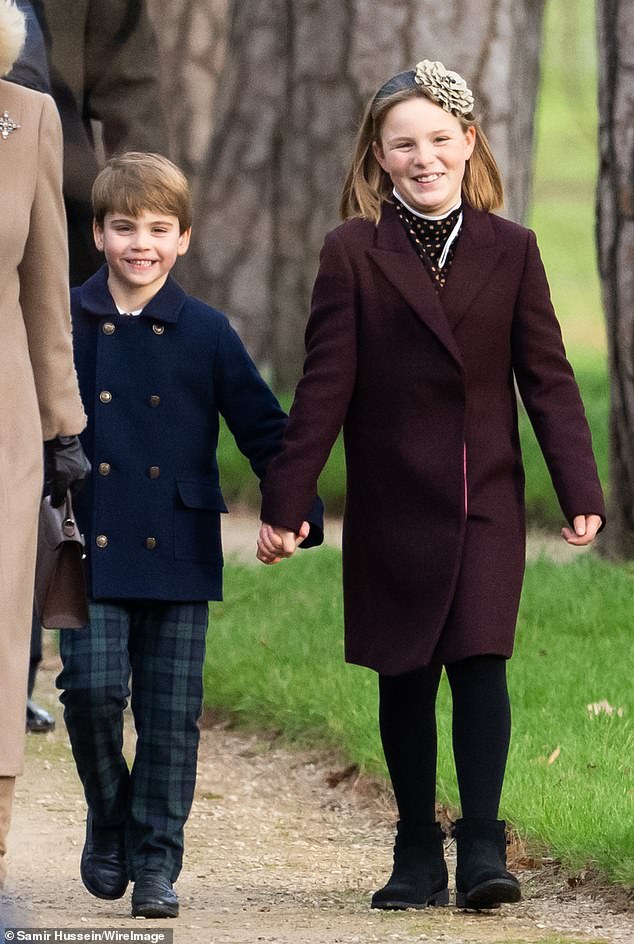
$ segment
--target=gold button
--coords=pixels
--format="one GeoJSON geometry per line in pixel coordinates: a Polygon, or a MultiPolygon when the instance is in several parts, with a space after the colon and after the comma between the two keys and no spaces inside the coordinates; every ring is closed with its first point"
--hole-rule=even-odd
{"type": "Polygon", "coordinates": [[[147,537],[145,540],[145,547],[150,550],[156,549],[157,545],[157,539],[154,537],[147,537]]]}
{"type": "Polygon", "coordinates": [[[111,335],[116,331],[115,325],[111,322],[104,322],[102,325],[102,332],[107,335],[111,335]]]}
{"type": "Polygon", "coordinates": [[[106,535],[101,534],[96,537],[96,543],[99,548],[103,548],[107,547],[108,543],[108,539],[106,535]]]}
{"type": "Polygon", "coordinates": [[[112,398],[112,393],[106,390],[102,390],[99,395],[100,401],[105,404],[111,402],[112,398]]]}
{"type": "Polygon", "coordinates": [[[151,407],[156,407],[160,404],[161,400],[160,396],[158,395],[151,395],[149,399],[149,400],[151,407]]]}
{"type": "Polygon", "coordinates": [[[106,462],[101,462],[98,467],[99,474],[103,476],[107,476],[110,472],[111,468],[110,464],[106,462]]]}
{"type": "Polygon", "coordinates": [[[154,323],[153,322],[152,327],[153,332],[157,335],[161,335],[164,333],[165,329],[164,325],[154,323]]]}
{"type": "Polygon", "coordinates": [[[159,477],[160,475],[160,467],[156,466],[151,466],[148,471],[149,472],[149,476],[151,479],[155,479],[159,477]]]}

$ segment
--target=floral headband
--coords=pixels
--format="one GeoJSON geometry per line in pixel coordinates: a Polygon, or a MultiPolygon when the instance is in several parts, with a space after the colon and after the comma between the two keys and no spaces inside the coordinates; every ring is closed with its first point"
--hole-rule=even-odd
{"type": "Polygon", "coordinates": [[[426,60],[417,63],[415,69],[400,73],[393,77],[380,88],[375,97],[375,102],[404,89],[422,87],[438,105],[455,116],[466,116],[472,112],[474,105],[474,96],[464,80],[458,73],[446,69],[442,62],[426,60]]]}

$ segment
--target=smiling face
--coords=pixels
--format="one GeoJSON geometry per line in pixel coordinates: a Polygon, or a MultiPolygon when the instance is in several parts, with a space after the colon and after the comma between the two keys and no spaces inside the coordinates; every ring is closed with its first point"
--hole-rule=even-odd
{"type": "Polygon", "coordinates": [[[382,169],[389,175],[396,190],[410,207],[425,214],[440,215],[448,211],[459,202],[466,161],[471,157],[475,143],[475,129],[471,125],[465,132],[456,117],[422,96],[416,96],[393,106],[386,114],[380,132],[380,140],[373,145],[374,154],[382,169]]]}
{"type": "Polygon", "coordinates": [[[94,223],[94,237],[97,248],[104,252],[109,269],[108,285],[113,298],[120,308],[130,311],[143,307],[162,287],[178,256],[182,255],[187,251],[191,232],[190,228],[181,233],[177,216],[146,210],[137,216],[130,216],[123,213],[105,213],[103,228],[94,223]]]}

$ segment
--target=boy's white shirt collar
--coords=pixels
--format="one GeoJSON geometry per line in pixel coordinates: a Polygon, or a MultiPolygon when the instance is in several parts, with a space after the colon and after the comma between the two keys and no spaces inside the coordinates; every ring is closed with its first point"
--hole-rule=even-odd
{"type": "Polygon", "coordinates": [[[117,304],[115,303],[117,310],[120,315],[126,315],[137,316],[143,311],[143,307],[133,311],[127,311],[123,309],[117,304]]]}

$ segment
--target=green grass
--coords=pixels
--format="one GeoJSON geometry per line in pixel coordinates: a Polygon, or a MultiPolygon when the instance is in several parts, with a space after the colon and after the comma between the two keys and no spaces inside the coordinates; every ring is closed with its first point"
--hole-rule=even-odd
{"type": "MultiPolygon", "coordinates": [[[[594,865],[611,879],[634,885],[634,839],[632,831],[631,625],[633,578],[631,571],[586,556],[567,566],[538,561],[529,567],[519,622],[517,652],[508,669],[514,714],[514,731],[502,812],[523,835],[546,844],[572,868],[594,865]],[[625,715],[591,717],[585,705],[605,699],[625,715]],[[560,754],[551,765],[547,760],[559,746],[560,754]]],[[[228,565],[225,603],[213,606],[205,679],[206,705],[230,710],[239,721],[260,727],[280,729],[287,738],[338,747],[347,760],[359,763],[369,774],[386,775],[376,725],[376,676],[372,671],[343,664],[339,552],[329,549],[302,552],[292,560],[272,568],[228,565]]],[[[446,684],[439,697],[440,756],[438,782],[441,801],[458,803],[450,746],[450,706],[446,684]]]]}

